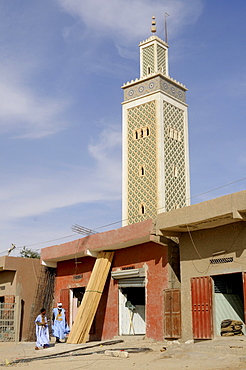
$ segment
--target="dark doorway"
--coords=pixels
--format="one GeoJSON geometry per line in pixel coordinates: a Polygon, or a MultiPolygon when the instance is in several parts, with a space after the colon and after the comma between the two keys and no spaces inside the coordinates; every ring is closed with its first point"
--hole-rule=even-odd
{"type": "Polygon", "coordinates": [[[127,300],[128,301],[132,303],[132,305],[136,306],[139,305],[145,305],[145,288],[143,287],[129,287],[127,288],[122,288],[122,293],[126,296],[127,300]]]}
{"type": "Polygon", "coordinates": [[[243,282],[241,273],[235,273],[231,274],[225,274],[221,275],[213,276],[214,286],[214,295],[215,315],[214,319],[215,327],[215,335],[220,336],[221,334],[221,325],[222,321],[227,320],[241,321],[244,325],[244,311],[243,282]]]}

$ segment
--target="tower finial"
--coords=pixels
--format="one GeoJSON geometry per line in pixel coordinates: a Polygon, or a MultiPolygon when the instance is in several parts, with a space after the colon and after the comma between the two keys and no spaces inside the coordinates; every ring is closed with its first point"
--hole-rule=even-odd
{"type": "Polygon", "coordinates": [[[152,23],[151,32],[154,34],[156,31],[156,25],[155,16],[152,16],[152,23]]]}

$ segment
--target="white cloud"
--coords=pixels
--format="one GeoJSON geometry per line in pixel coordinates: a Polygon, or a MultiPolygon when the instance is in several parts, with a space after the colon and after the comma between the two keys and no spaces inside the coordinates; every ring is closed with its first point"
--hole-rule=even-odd
{"type": "Polygon", "coordinates": [[[99,136],[99,140],[89,146],[89,151],[95,160],[95,166],[88,168],[86,165],[82,166],[73,166],[66,168],[59,172],[58,170],[54,173],[39,169],[39,173],[44,173],[43,177],[35,173],[35,169],[30,170],[26,175],[13,175],[13,183],[3,181],[0,187],[0,198],[1,206],[0,221],[14,220],[20,218],[43,214],[59,208],[77,204],[108,200],[112,201],[121,198],[121,167],[120,152],[121,134],[112,128],[106,128],[99,136]]]}
{"type": "Polygon", "coordinates": [[[103,130],[99,136],[97,141],[96,142],[94,141],[90,143],[89,147],[89,151],[92,156],[97,160],[100,167],[107,168],[109,164],[112,160],[111,155],[112,151],[117,150],[121,144],[121,132],[120,132],[113,126],[108,126],[103,130]]]}
{"type": "Polygon", "coordinates": [[[157,25],[157,32],[163,31],[164,15],[166,11],[170,16],[168,19],[170,33],[174,37],[182,30],[185,25],[195,23],[203,10],[203,4],[202,0],[157,0],[153,1],[147,0],[80,0],[57,0],[63,10],[67,12],[71,15],[82,20],[87,29],[93,33],[97,33],[98,37],[103,36],[112,36],[118,45],[127,45],[130,41],[142,40],[143,35],[150,35],[151,19],[152,15],[156,15],[157,25]]]}
{"type": "Polygon", "coordinates": [[[64,128],[66,124],[60,117],[69,104],[68,100],[53,97],[49,98],[40,95],[34,88],[28,87],[26,82],[24,82],[24,75],[26,78],[26,73],[22,70],[20,66],[15,66],[11,65],[8,67],[0,65],[1,72],[0,81],[0,133],[9,132],[14,132],[13,136],[20,138],[39,138],[56,133],[64,128]]]}

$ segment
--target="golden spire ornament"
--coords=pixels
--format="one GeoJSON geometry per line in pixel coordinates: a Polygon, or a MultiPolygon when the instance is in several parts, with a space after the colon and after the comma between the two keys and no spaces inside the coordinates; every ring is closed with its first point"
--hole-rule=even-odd
{"type": "Polygon", "coordinates": [[[156,31],[156,25],[155,16],[152,16],[152,23],[151,32],[154,34],[156,31]]]}

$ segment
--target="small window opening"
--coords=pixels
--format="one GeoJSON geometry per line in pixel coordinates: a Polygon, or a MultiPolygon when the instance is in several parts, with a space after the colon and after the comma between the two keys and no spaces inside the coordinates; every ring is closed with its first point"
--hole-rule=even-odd
{"type": "Polygon", "coordinates": [[[169,137],[172,138],[173,138],[173,130],[170,126],[169,128],[169,137]]]}
{"type": "Polygon", "coordinates": [[[176,177],[177,179],[178,175],[178,170],[177,166],[174,166],[173,169],[173,173],[174,177],[176,177]]]}
{"type": "Polygon", "coordinates": [[[169,127],[168,131],[169,137],[177,141],[181,141],[181,135],[179,130],[174,129],[171,127],[169,127]]]}
{"type": "Polygon", "coordinates": [[[144,167],[141,167],[141,175],[144,176],[145,172],[144,167]]]}
{"type": "Polygon", "coordinates": [[[150,74],[151,72],[151,67],[147,67],[147,74],[150,74]]]}
{"type": "Polygon", "coordinates": [[[141,213],[144,214],[145,213],[145,209],[144,205],[141,205],[141,213]]]}
{"type": "Polygon", "coordinates": [[[133,130],[133,139],[136,140],[140,139],[141,138],[147,138],[145,137],[150,136],[150,129],[147,127],[142,127],[144,128],[140,128],[133,130]]]}

